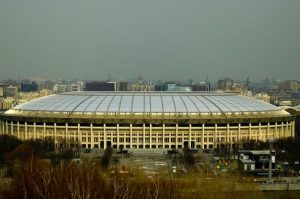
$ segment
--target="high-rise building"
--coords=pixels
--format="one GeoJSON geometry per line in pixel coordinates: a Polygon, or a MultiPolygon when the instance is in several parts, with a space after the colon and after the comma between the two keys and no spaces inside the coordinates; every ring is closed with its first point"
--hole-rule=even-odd
{"type": "Polygon", "coordinates": [[[38,91],[38,84],[37,84],[34,82],[30,83],[21,83],[21,92],[34,92],[38,91]]]}

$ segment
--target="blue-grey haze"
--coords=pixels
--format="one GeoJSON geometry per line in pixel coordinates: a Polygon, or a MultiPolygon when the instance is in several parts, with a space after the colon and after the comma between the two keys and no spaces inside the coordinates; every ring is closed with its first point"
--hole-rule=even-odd
{"type": "Polygon", "coordinates": [[[23,77],[63,78],[100,79],[107,78],[110,73],[116,79],[127,79],[140,75],[149,79],[206,79],[206,75],[212,79],[227,76],[238,79],[244,79],[248,76],[252,79],[261,79],[267,77],[272,77],[280,79],[300,79],[300,0],[294,0],[0,0],[0,79],[23,77]]]}

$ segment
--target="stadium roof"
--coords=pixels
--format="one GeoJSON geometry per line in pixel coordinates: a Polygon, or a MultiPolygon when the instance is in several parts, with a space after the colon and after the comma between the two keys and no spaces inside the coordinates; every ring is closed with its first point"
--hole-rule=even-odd
{"type": "Polygon", "coordinates": [[[168,92],[72,92],[70,93],[58,94],[44,97],[25,103],[13,108],[15,111],[54,112],[59,112],[81,114],[85,113],[90,114],[103,114],[107,113],[122,114],[203,114],[240,113],[263,112],[267,112],[280,111],[281,109],[268,103],[247,97],[233,94],[202,92],[190,92],[186,93],[168,92]]]}

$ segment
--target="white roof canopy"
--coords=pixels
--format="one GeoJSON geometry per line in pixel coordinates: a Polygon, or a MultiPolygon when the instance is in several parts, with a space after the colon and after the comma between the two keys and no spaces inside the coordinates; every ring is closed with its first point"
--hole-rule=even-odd
{"type": "Polygon", "coordinates": [[[204,92],[177,93],[173,92],[90,92],[75,92],[53,95],[37,99],[20,105],[14,108],[15,110],[24,111],[58,112],[105,113],[178,113],[183,113],[187,114],[194,113],[221,113],[266,112],[278,111],[282,109],[268,103],[254,99],[238,95],[231,94],[204,92]]]}

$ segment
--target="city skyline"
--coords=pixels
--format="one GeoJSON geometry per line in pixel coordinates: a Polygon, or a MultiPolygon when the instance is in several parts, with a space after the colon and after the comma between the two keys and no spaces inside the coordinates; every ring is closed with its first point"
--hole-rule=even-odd
{"type": "Polygon", "coordinates": [[[290,1],[286,2],[269,0],[261,1],[203,1],[133,1],[85,1],[52,1],[42,2],[33,0],[25,1],[0,1],[0,25],[1,29],[0,40],[0,79],[16,78],[20,76],[27,78],[34,76],[53,79],[64,78],[97,79],[106,79],[110,74],[117,80],[129,79],[141,75],[147,79],[159,80],[160,79],[183,80],[192,78],[205,80],[207,76],[215,80],[221,77],[229,77],[242,80],[248,78],[258,80],[268,77],[278,79],[298,79],[300,59],[300,38],[298,37],[300,30],[298,9],[300,5],[300,1],[290,1]]]}

